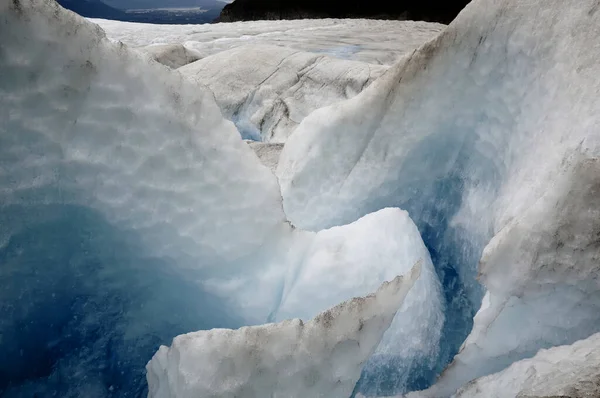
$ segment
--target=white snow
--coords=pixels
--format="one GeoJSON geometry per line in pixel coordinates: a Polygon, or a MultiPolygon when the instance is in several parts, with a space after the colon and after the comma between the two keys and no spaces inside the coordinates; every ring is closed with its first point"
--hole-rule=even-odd
{"type": "Polygon", "coordinates": [[[515,363],[501,372],[477,379],[459,390],[454,397],[459,398],[483,397],[490,398],[537,397],[595,397],[600,396],[600,387],[598,383],[600,376],[600,334],[596,334],[586,339],[569,346],[561,346],[541,351],[531,359],[526,359],[515,363]]]}
{"type": "Polygon", "coordinates": [[[161,347],[148,366],[149,398],[167,398],[216,397],[233,396],[241,398],[258,397],[315,397],[342,398],[349,397],[360,375],[362,366],[372,353],[419,274],[420,266],[416,265],[403,277],[397,277],[390,282],[386,282],[372,295],[362,298],[355,298],[338,305],[318,315],[312,320],[305,323],[298,319],[235,330],[217,329],[192,333],[175,338],[171,347],[161,347]]]}
{"type": "Polygon", "coordinates": [[[257,45],[247,45],[218,53],[178,69],[183,75],[193,77],[212,90],[225,117],[235,122],[243,137],[268,142],[284,142],[303,118],[316,109],[355,96],[387,69],[382,66],[353,61],[341,60],[328,56],[275,46],[257,45]]]}

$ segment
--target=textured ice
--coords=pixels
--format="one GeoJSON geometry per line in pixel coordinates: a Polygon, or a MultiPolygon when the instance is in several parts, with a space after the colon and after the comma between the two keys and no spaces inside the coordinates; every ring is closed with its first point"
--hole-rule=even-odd
{"type": "Polygon", "coordinates": [[[154,60],[171,68],[175,69],[196,61],[202,58],[200,54],[192,50],[190,50],[181,44],[158,44],[154,45],[150,45],[140,49],[147,54],[154,60]]]}
{"type": "Polygon", "coordinates": [[[212,90],[225,117],[234,121],[243,137],[266,142],[284,142],[303,118],[316,109],[352,97],[360,92],[385,71],[386,67],[359,62],[342,60],[322,55],[274,46],[256,45],[239,47],[210,56],[178,69],[183,75],[193,77],[212,90]]]}
{"type": "Polygon", "coordinates": [[[354,96],[385,71],[387,67],[377,64],[388,64],[432,37],[444,27],[440,24],[406,21],[333,20],[248,22],[225,24],[178,26],[162,26],[99,20],[93,20],[106,29],[110,38],[152,52],[154,59],[173,67],[190,64],[190,55],[204,59],[179,70],[185,75],[191,76],[209,87],[214,93],[224,115],[235,123],[244,138],[272,142],[284,142],[306,115],[319,108],[354,96]]]}
{"type": "Polygon", "coordinates": [[[259,21],[195,25],[160,25],[133,23],[94,19],[93,21],[102,27],[110,39],[120,41],[132,47],[142,47],[154,44],[182,44],[188,49],[196,51],[204,57],[237,47],[249,45],[274,45],[307,52],[318,52],[346,59],[374,64],[391,65],[401,57],[436,36],[446,26],[441,24],[416,21],[392,21],[349,19],[294,20],[290,21],[259,21]]]}
{"type": "Polygon", "coordinates": [[[459,390],[455,396],[457,398],[469,398],[473,397],[500,398],[572,397],[591,398],[600,396],[600,386],[598,382],[600,378],[600,334],[596,334],[586,339],[569,346],[561,346],[541,351],[531,359],[520,360],[501,372],[477,379],[459,390]]]}
{"type": "Polygon", "coordinates": [[[598,74],[599,48],[596,43],[600,15],[596,1],[503,1],[481,0],[472,2],[440,36],[401,61],[359,95],[343,103],[320,109],[305,118],[284,147],[278,168],[286,215],[296,226],[314,230],[342,224],[387,206],[405,208],[419,227],[445,289],[447,303],[446,324],[441,346],[450,350],[441,353],[440,362],[447,361],[472,328],[470,318],[480,306],[484,291],[474,282],[477,265],[484,248],[479,281],[488,289],[483,306],[475,320],[474,330],[452,365],[444,374],[431,396],[448,396],[470,379],[501,370],[512,362],[535,354],[539,349],[584,338],[600,329],[600,295],[596,278],[600,248],[597,244],[598,219],[598,156],[600,152],[598,109],[600,105],[598,74]]]}
{"type": "Polygon", "coordinates": [[[270,168],[273,173],[275,173],[278,165],[280,155],[283,148],[284,144],[280,143],[267,143],[250,140],[246,140],[249,146],[254,150],[256,154],[264,165],[270,168]]]}
{"type": "MultiPolygon", "coordinates": [[[[417,308],[426,298],[432,311],[416,325],[435,335],[441,316],[439,289],[427,251],[407,214],[399,210],[386,209],[341,228],[318,233],[303,231],[286,222],[276,178],[240,138],[233,124],[223,119],[210,91],[125,46],[106,39],[101,29],[50,1],[24,0],[0,3],[0,157],[2,164],[0,171],[0,315],[0,391],[4,397],[39,396],[144,396],[143,365],[157,348],[179,334],[218,327],[232,328],[295,316],[304,308],[282,299],[295,297],[295,289],[306,289],[304,279],[294,279],[305,267],[331,281],[330,272],[339,277],[342,266],[358,279],[353,284],[327,286],[327,293],[341,301],[367,291],[356,282],[365,281],[374,290],[380,283],[408,271],[406,261],[416,261],[424,267],[417,284],[422,295],[406,301],[417,308]],[[326,253],[331,244],[337,252],[326,253]],[[286,315],[278,312],[286,304],[286,315]]],[[[380,341],[369,336],[369,342],[343,388],[351,390],[366,359],[380,341]]],[[[431,349],[394,340],[385,355],[398,356],[410,349],[419,351],[431,349]]],[[[406,321],[394,320],[390,331],[406,337],[406,321]]],[[[338,302],[324,299],[310,307],[314,314],[338,302]]]]}
{"type": "Polygon", "coordinates": [[[245,322],[220,299],[206,292],[198,282],[202,274],[233,269],[285,225],[276,179],[240,138],[233,124],[223,120],[210,92],[168,69],[105,39],[101,29],[47,0],[0,1],[0,278],[0,390],[3,396],[128,396],[142,394],[145,388],[143,366],[156,348],[177,334],[213,327],[239,327],[245,322]]]}
{"type": "Polygon", "coordinates": [[[313,397],[344,398],[350,396],[359,377],[362,366],[372,353],[419,275],[420,266],[416,265],[402,277],[398,276],[390,282],[386,282],[372,295],[362,298],[354,298],[317,315],[314,319],[305,323],[298,319],[234,330],[218,329],[187,334],[175,338],[170,348],[162,346],[147,366],[150,398],[181,398],[202,397],[211,398],[233,396],[241,398],[280,397],[313,397]]]}

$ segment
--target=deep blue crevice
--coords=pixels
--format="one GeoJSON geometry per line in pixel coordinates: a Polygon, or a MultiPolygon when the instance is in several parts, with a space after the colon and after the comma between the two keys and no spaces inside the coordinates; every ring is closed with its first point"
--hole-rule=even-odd
{"type": "Polygon", "coordinates": [[[161,344],[169,344],[174,336],[192,331],[217,327],[239,327],[242,322],[234,317],[224,303],[202,290],[192,281],[194,276],[180,274],[167,262],[146,256],[141,246],[137,245],[132,234],[119,231],[90,209],[68,206],[40,206],[35,209],[22,207],[7,208],[0,215],[0,222],[8,218],[28,220],[27,213],[44,214],[47,221],[25,225],[0,250],[0,396],[7,397],[146,397],[145,365],[161,344]]]}
{"type": "MultiPolygon", "coordinates": [[[[475,147],[475,134],[468,132],[457,133],[451,126],[447,126],[438,134],[434,134],[424,140],[406,156],[396,176],[392,176],[365,207],[364,214],[388,207],[397,207],[407,210],[418,228],[429,252],[441,285],[445,304],[445,320],[439,345],[440,353],[435,366],[419,365],[419,359],[410,367],[393,365],[403,358],[388,358],[388,364],[384,366],[383,362],[375,369],[365,369],[356,389],[367,396],[391,396],[427,388],[433,384],[440,373],[451,361],[472,329],[474,316],[480,305],[484,291],[476,280],[477,265],[483,249],[483,244],[489,237],[476,236],[473,232],[451,222],[463,204],[466,187],[484,183],[494,185],[499,176],[493,164],[478,153],[475,147]]],[[[431,359],[420,361],[427,364],[431,359]]]]}

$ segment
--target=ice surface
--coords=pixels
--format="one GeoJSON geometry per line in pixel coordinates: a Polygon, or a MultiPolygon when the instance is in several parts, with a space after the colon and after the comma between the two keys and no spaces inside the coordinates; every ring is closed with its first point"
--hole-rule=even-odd
{"type": "Polygon", "coordinates": [[[157,44],[155,45],[151,45],[141,48],[142,51],[148,54],[154,60],[171,68],[175,69],[196,61],[201,59],[201,54],[187,48],[181,44],[157,44]]]}
{"type": "Polygon", "coordinates": [[[237,47],[249,45],[275,45],[307,52],[318,52],[346,59],[376,64],[390,65],[394,63],[403,55],[412,51],[422,44],[435,37],[446,26],[441,24],[416,21],[392,21],[349,19],[331,19],[280,21],[258,21],[195,25],[155,25],[93,19],[93,21],[102,27],[110,39],[120,41],[132,47],[142,47],[154,44],[183,44],[189,49],[197,51],[204,57],[237,47]]]}
{"type": "Polygon", "coordinates": [[[600,330],[598,284],[590,275],[596,274],[600,248],[594,243],[600,226],[596,204],[598,177],[596,166],[600,145],[598,130],[599,84],[597,77],[600,50],[595,41],[600,15],[595,1],[505,1],[475,0],[440,36],[401,61],[359,95],[343,103],[315,111],[301,123],[284,147],[278,168],[286,215],[297,227],[315,230],[345,223],[387,206],[405,208],[418,226],[444,286],[448,309],[442,345],[451,351],[441,353],[440,362],[447,361],[471,329],[471,317],[480,306],[484,291],[474,282],[480,256],[487,244],[482,262],[480,282],[488,289],[485,305],[475,320],[473,332],[453,364],[430,395],[447,396],[468,380],[502,369],[513,361],[532,356],[539,348],[570,343],[600,330]]]}
{"type": "Polygon", "coordinates": [[[271,169],[275,174],[279,160],[280,153],[283,149],[284,144],[280,143],[269,143],[259,142],[251,140],[247,140],[248,145],[253,149],[263,164],[271,169]]]}
{"type": "Polygon", "coordinates": [[[272,142],[284,142],[306,115],[319,108],[354,96],[384,72],[386,67],[378,64],[389,64],[434,36],[444,25],[409,21],[329,20],[249,22],[222,24],[180,26],[151,25],[100,20],[93,20],[106,29],[110,38],[150,52],[155,59],[172,67],[187,65],[192,57],[205,58],[180,70],[186,75],[192,76],[214,92],[224,115],[235,123],[244,138],[272,142]]]}
{"type": "Polygon", "coordinates": [[[385,71],[386,67],[359,62],[342,60],[323,55],[276,46],[256,45],[247,45],[218,53],[178,69],[183,75],[193,77],[213,91],[224,116],[233,121],[244,138],[268,142],[284,142],[303,118],[316,109],[352,97],[360,92],[385,71]]]}
{"type": "Polygon", "coordinates": [[[569,346],[561,346],[541,351],[531,359],[526,359],[515,363],[501,372],[475,380],[459,390],[455,396],[457,398],[484,397],[488,398],[539,397],[595,397],[600,396],[600,387],[598,383],[600,376],[600,334],[596,334],[586,339],[569,346]]]}
{"type": "Polygon", "coordinates": [[[419,274],[420,266],[416,265],[402,277],[397,277],[390,282],[386,282],[372,295],[362,298],[354,298],[317,315],[314,319],[305,323],[298,319],[277,323],[234,330],[218,329],[187,334],[175,338],[170,348],[162,346],[148,365],[149,398],[167,398],[216,397],[233,396],[243,398],[256,397],[315,397],[342,398],[350,396],[359,377],[363,363],[370,357],[419,274]]]}

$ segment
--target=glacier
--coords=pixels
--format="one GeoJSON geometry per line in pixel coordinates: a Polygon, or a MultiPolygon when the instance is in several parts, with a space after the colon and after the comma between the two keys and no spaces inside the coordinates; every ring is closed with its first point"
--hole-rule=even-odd
{"type": "Polygon", "coordinates": [[[131,48],[143,49],[153,45],[181,45],[204,58],[228,50],[249,45],[279,46],[305,52],[309,52],[377,65],[392,65],[405,55],[435,37],[446,27],[442,24],[417,21],[397,21],[354,19],[284,20],[256,21],[199,25],[158,25],[97,19],[90,19],[104,30],[109,39],[126,44],[131,48]]]}
{"type": "Polygon", "coordinates": [[[303,119],[314,110],[352,97],[360,92],[384,72],[386,68],[382,66],[347,60],[338,59],[321,54],[300,51],[290,48],[262,45],[246,45],[217,53],[177,69],[182,74],[196,79],[209,88],[214,94],[225,117],[235,123],[243,138],[264,142],[283,143],[303,119]]]}
{"type": "MultiPolygon", "coordinates": [[[[407,213],[387,208],[342,227],[317,232],[300,230],[286,220],[277,179],[239,135],[233,123],[224,120],[210,90],[125,45],[106,38],[101,28],[61,8],[52,0],[0,1],[0,158],[2,162],[0,188],[0,299],[0,392],[7,397],[56,395],[67,397],[144,396],[146,392],[144,365],[161,344],[168,344],[175,336],[195,331],[255,325],[291,317],[310,317],[338,303],[375,290],[381,283],[407,273],[415,262],[423,268],[414,297],[407,299],[387,333],[393,333],[391,342],[370,336],[370,346],[395,360],[404,354],[402,365],[411,366],[411,353],[437,349],[407,335],[407,321],[427,303],[428,315],[417,326],[436,338],[443,318],[440,289],[429,255],[407,213]],[[345,286],[327,286],[329,297],[304,309],[292,301],[309,288],[300,277],[305,266],[329,281],[351,267],[356,280],[345,286]]],[[[369,356],[365,354],[352,369],[354,382],[369,356]]],[[[372,373],[389,362],[383,360],[365,365],[372,373]]]]}
{"type": "MultiPolygon", "coordinates": [[[[208,379],[223,377],[235,393],[251,394],[369,396],[406,394],[410,397],[570,395],[594,393],[600,294],[598,289],[600,160],[598,58],[599,8],[596,0],[474,0],[448,28],[412,23],[335,20],[174,27],[87,21],[57,6],[53,0],[0,0],[0,329],[0,392],[1,396],[134,397],[150,395],[179,396],[205,388],[208,379]],[[274,140],[246,143],[238,132],[262,105],[289,89],[288,78],[317,58],[336,73],[355,64],[359,70],[375,68],[380,75],[349,95],[343,82],[326,102],[308,100],[291,127],[266,135],[254,124],[246,138],[274,140]],[[230,83],[246,93],[262,84],[244,85],[244,64],[223,72],[224,59],[250,59],[249,48],[269,59],[281,51],[284,67],[257,68],[255,78],[267,70],[276,78],[252,103],[228,91],[221,78],[211,80],[204,69],[236,76],[230,83]],[[410,273],[414,263],[421,271],[403,300],[384,300],[357,317],[345,311],[385,282],[410,273]],[[340,309],[341,329],[334,337],[310,342],[311,358],[294,350],[294,329],[325,333],[318,314],[332,307],[340,309]],[[361,333],[357,318],[381,315],[376,333],[361,333]],[[226,108],[240,104],[251,110],[233,124],[226,108]],[[224,367],[216,374],[204,373],[207,353],[224,367]],[[333,377],[323,358],[343,359],[341,371],[333,377]],[[345,348],[338,357],[322,345],[338,342],[345,348]],[[291,371],[285,384],[275,385],[277,370],[291,371]],[[350,341],[367,337],[370,342],[357,353],[350,341]],[[386,31],[407,33],[407,41],[385,38],[386,31]],[[267,361],[276,357],[273,366],[252,368],[252,359],[267,361]],[[262,350],[248,362],[243,358],[257,342],[262,350]],[[342,42],[354,34],[364,35],[359,44],[342,42]],[[320,374],[314,389],[302,377],[320,374]],[[269,340],[248,338],[254,332],[269,340]],[[295,373],[294,364],[307,366],[295,373]]],[[[315,69],[323,85],[340,84],[339,75],[331,76],[315,69]]],[[[303,97],[314,94],[315,86],[306,85],[303,97]]]]}
{"type": "Polygon", "coordinates": [[[299,227],[316,230],[337,225],[388,206],[405,208],[419,227],[445,289],[447,319],[441,346],[449,349],[442,363],[458,353],[432,389],[414,396],[447,397],[468,381],[501,370],[515,361],[533,356],[541,348],[571,343],[595,333],[600,327],[598,312],[599,295],[596,277],[599,256],[597,195],[599,139],[596,112],[598,101],[597,60],[600,54],[592,38],[598,31],[597,1],[473,1],[441,35],[409,55],[353,99],[314,112],[301,123],[285,145],[277,169],[287,217],[299,227]]]}
{"type": "Polygon", "coordinates": [[[422,44],[439,32],[444,25],[424,22],[402,21],[391,23],[384,21],[350,20],[247,22],[206,26],[161,26],[100,20],[92,20],[107,30],[108,37],[115,41],[121,41],[149,55],[154,59],[209,87],[215,96],[224,116],[235,123],[243,138],[263,142],[283,143],[305,116],[317,109],[349,98],[360,92],[385,71],[397,58],[422,44]],[[347,45],[348,41],[361,44],[347,45]]]}

